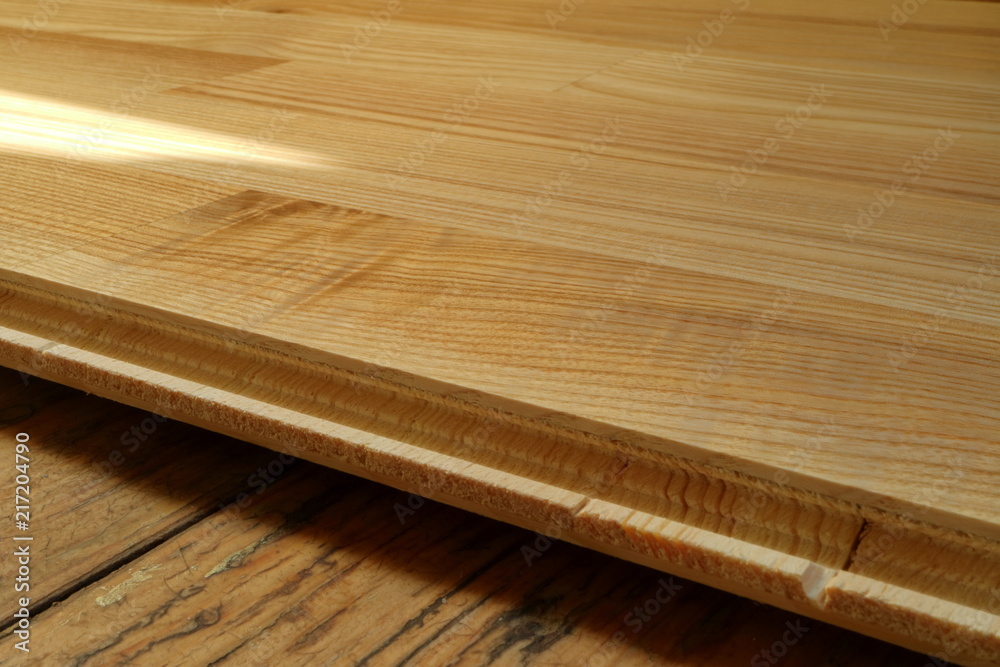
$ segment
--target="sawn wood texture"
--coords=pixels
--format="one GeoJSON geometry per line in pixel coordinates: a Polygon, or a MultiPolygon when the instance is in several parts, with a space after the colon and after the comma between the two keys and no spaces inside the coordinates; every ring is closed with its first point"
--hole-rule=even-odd
{"type": "Polygon", "coordinates": [[[1000,661],[1000,307],[999,7],[972,1],[796,3],[786,1],[507,3],[261,1],[34,3],[0,2],[0,362],[12,367],[280,450],[969,665],[1000,661]]]}

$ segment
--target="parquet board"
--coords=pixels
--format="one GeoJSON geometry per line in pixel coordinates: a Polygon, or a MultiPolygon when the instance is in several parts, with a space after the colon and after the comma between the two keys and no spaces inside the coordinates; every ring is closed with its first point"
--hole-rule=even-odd
{"type": "Polygon", "coordinates": [[[308,0],[0,3],[0,175],[0,363],[400,487],[745,595],[971,665],[1000,661],[1000,456],[998,136],[1000,6],[962,0],[799,5],[786,0],[546,3],[319,3],[308,0]]]}
{"type": "MultiPolygon", "coordinates": [[[[162,422],[113,474],[119,483],[108,485],[102,462],[119,444],[121,424],[140,425],[149,414],[43,381],[0,371],[1,441],[6,452],[18,432],[30,432],[34,489],[32,587],[47,588],[59,577],[58,563],[79,569],[86,561],[94,568],[55,595],[32,599],[31,653],[25,657],[15,650],[8,616],[0,633],[0,664],[301,665],[395,664],[636,666],[654,664],[694,667],[761,660],[793,628],[782,664],[923,667],[928,657],[726,593],[305,462],[283,466],[280,455],[174,422],[162,422]],[[203,509],[166,531],[157,520],[165,505],[195,507],[210,499],[203,509]],[[111,563],[86,557],[84,552],[96,543],[121,551],[111,563]],[[260,467],[237,488],[219,476],[238,475],[241,466],[260,467]],[[82,489],[104,490],[71,508],[65,503],[82,489]],[[192,463],[201,462],[207,474],[192,474],[192,463]],[[239,466],[215,461],[238,458],[239,466]],[[92,518],[107,511],[107,521],[92,518]]],[[[5,582],[10,561],[4,558],[0,567],[5,582]]]]}

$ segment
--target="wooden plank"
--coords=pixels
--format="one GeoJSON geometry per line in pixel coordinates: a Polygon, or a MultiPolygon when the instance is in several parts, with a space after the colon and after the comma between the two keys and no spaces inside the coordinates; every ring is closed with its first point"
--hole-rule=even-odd
{"type": "MultiPolygon", "coordinates": [[[[977,271],[993,272],[997,189],[989,174],[995,137],[975,134],[976,120],[986,121],[997,92],[980,88],[969,93],[970,121],[956,121],[955,133],[969,133],[969,141],[956,140],[915,180],[913,156],[947,140],[922,117],[900,114],[891,134],[874,121],[865,129],[848,118],[872,91],[892,83],[883,79],[857,90],[839,89],[789,142],[775,124],[810,100],[810,84],[802,78],[778,99],[760,100],[743,91],[718,98],[719,107],[757,107],[746,113],[726,112],[706,124],[704,103],[670,103],[679,110],[651,112],[646,104],[588,103],[586,107],[554,105],[550,97],[498,91],[478,105],[473,116],[455,124],[441,117],[477,90],[420,88],[418,99],[402,99],[397,90],[293,63],[264,73],[230,77],[222,84],[174,90],[157,108],[158,120],[204,123],[210,132],[224,129],[208,110],[221,107],[251,128],[268,124],[262,101],[285,105],[298,90],[316,90],[316,100],[284,109],[296,117],[281,128],[280,144],[324,156],[330,169],[280,169],[248,162],[229,172],[230,182],[289,196],[468,229],[506,239],[514,237],[642,262],[655,260],[671,266],[887,306],[902,307],[931,315],[948,306],[951,317],[996,324],[990,289],[966,289],[961,308],[952,308],[943,285],[959,287],[977,271]],[[780,144],[774,158],[741,188],[733,189],[732,173],[771,138],[780,144]],[[847,130],[861,145],[832,159],[827,147],[847,130]],[[715,262],[717,249],[723,248],[732,262],[715,262]],[[933,256],[928,263],[913,263],[914,254],[933,256]],[[493,158],[486,164],[476,158],[485,152],[493,158]]],[[[691,99],[704,93],[689,77],[667,83],[658,75],[650,89],[691,99]]],[[[188,162],[159,167],[212,180],[212,166],[188,162]]],[[[925,95],[899,91],[904,104],[917,105],[925,95]]],[[[773,80],[757,78],[758,91],[773,80]]]]}
{"type": "MultiPolygon", "coordinates": [[[[683,57],[691,43],[726,9],[733,11],[732,19],[708,45],[713,53],[784,63],[806,63],[819,67],[865,72],[876,70],[949,81],[995,82],[997,9],[994,4],[972,0],[931,0],[920,5],[919,12],[893,16],[894,0],[851,0],[827,7],[776,0],[754,0],[751,6],[742,0],[674,1],[668,4],[652,0],[630,3],[627,12],[614,0],[588,0],[569,4],[520,1],[499,5],[481,0],[456,6],[445,1],[413,3],[400,0],[399,9],[369,47],[373,49],[396,33],[454,35],[504,32],[529,36],[531,40],[568,39],[592,46],[666,51],[683,57]]],[[[357,33],[373,21],[372,12],[388,11],[390,3],[359,0],[333,5],[312,0],[192,0],[130,4],[123,0],[102,0],[98,3],[65,5],[45,18],[44,30],[188,47],[212,51],[344,64],[342,44],[353,44],[357,33]],[[107,15],[116,15],[115,25],[109,25],[107,15]]],[[[39,10],[33,0],[6,0],[3,24],[18,29],[39,10]]]]}
{"type": "MultiPolygon", "coordinates": [[[[296,61],[175,90],[150,113],[166,122],[175,117],[213,129],[222,128],[218,118],[194,111],[207,104],[221,105],[238,118],[254,112],[246,103],[284,108],[302,116],[277,138],[283,144],[306,146],[305,136],[339,165],[393,173],[401,146],[425,155],[387,184],[398,190],[401,177],[434,182],[436,175],[483,188],[489,196],[484,174],[458,172],[455,161],[466,167],[486,167],[467,160],[474,145],[505,161],[489,172],[495,196],[532,178],[525,192],[533,194],[547,179],[534,172],[554,158],[562,169],[569,168],[582,187],[596,187],[593,204],[614,200],[611,188],[590,173],[621,173],[622,185],[649,173],[649,163],[721,172],[713,180],[729,182],[731,164],[740,167],[751,149],[764,150],[765,141],[772,139],[753,173],[812,178],[874,187],[905,178],[907,192],[954,196],[996,203],[997,185],[985,177],[998,143],[993,128],[998,95],[995,84],[961,85],[891,75],[817,71],[808,67],[705,56],[698,73],[678,71],[666,54],[655,51],[628,58],[580,78],[551,95],[508,84],[490,68],[466,83],[436,83],[434,79],[388,80],[343,68],[296,61]],[[933,159],[907,166],[907,161],[935,144],[939,130],[946,130],[933,159]],[[604,146],[594,149],[586,167],[571,155],[603,135],[604,146]],[[420,146],[436,129],[449,135],[420,146]],[[850,136],[852,143],[837,151],[835,141],[850,136]],[[330,130],[325,138],[313,128],[321,122],[330,130]],[[489,88],[478,85],[485,74],[495,83],[489,88]],[[947,101],[933,102],[947,90],[947,101]],[[869,111],[878,102],[879,114],[869,111]]],[[[662,212],[662,192],[630,187],[631,205],[662,212]]],[[[764,188],[731,186],[729,198],[764,188]]]]}
{"type": "Polygon", "coordinates": [[[559,525],[576,542],[922,649],[940,647],[967,664],[989,663],[1000,651],[1000,619],[991,604],[1000,531],[996,485],[1000,346],[997,277],[996,7],[985,3],[930,3],[886,32],[889,2],[806,8],[772,0],[750,7],[681,66],[677,55],[726,4],[637,2],[631,11],[597,0],[552,28],[539,28],[540,8],[473,5],[451,14],[437,2],[398,16],[348,58],[341,47],[371,20],[364,5],[145,3],[112,26],[118,2],[60,8],[24,46],[37,54],[27,69],[5,69],[0,157],[25,194],[8,196],[1,260],[0,361],[152,410],[169,408],[184,419],[406,488],[423,487],[452,503],[535,529],[559,525]],[[143,68],[178,61],[177,85],[156,85],[125,118],[113,108],[119,90],[142,85],[143,68]],[[866,557],[886,533],[910,561],[866,557]],[[99,145],[80,155],[78,137],[103,131],[99,145]],[[802,121],[783,134],[781,120],[804,109],[802,121]],[[762,149],[768,160],[739,172],[762,149]]]}
{"type": "MultiPolygon", "coordinates": [[[[136,367],[23,335],[1,352],[26,355],[29,345],[49,348],[34,367],[43,374],[53,373],[75,385],[91,387],[98,383],[106,394],[152,405],[169,405],[199,422],[233,433],[247,433],[268,446],[284,449],[291,444],[296,454],[364,476],[405,485],[448,502],[601,550],[787,608],[798,614],[819,618],[926,651],[946,650],[951,660],[970,665],[989,664],[1000,628],[1000,617],[992,612],[992,602],[986,608],[956,604],[876,580],[828,568],[711,531],[668,520],[621,505],[635,499],[617,495],[616,502],[599,501],[461,459],[431,452],[427,447],[416,447],[305,415],[287,394],[284,400],[295,412],[136,367]],[[438,471],[428,480],[428,470],[438,471]]],[[[756,488],[737,504],[742,509],[768,507],[768,495],[756,488]]],[[[615,477],[606,475],[583,489],[590,497],[606,492],[615,477]]],[[[787,502],[777,518],[798,523],[798,512],[788,513],[787,502]]]]}
{"type": "MultiPolygon", "coordinates": [[[[276,477],[244,510],[219,509],[146,549],[139,548],[157,533],[157,524],[133,518],[109,523],[78,508],[57,513],[74,517],[73,537],[81,544],[108,539],[110,531],[128,556],[107,572],[96,566],[83,588],[65,591],[32,621],[32,660],[83,665],[118,661],[181,664],[456,664],[532,664],[637,665],[655,662],[691,666],[764,660],[776,645],[785,665],[814,665],[831,656],[854,665],[923,665],[928,658],[849,632],[443,505],[303,462],[276,477]]],[[[142,415],[135,410],[32,379],[26,389],[16,373],[0,373],[0,403],[8,420],[28,415],[16,428],[29,429],[49,498],[100,485],[107,478],[92,465],[60,466],[60,432],[39,430],[39,422],[55,423],[78,443],[113,445],[118,426],[142,415]],[[86,403],[88,411],[65,411],[66,404],[86,403]]],[[[187,462],[203,458],[206,450],[230,451],[226,438],[184,427],[187,436],[165,447],[146,447],[134,453],[165,477],[186,476],[183,490],[145,478],[124,480],[110,495],[118,506],[161,507],[179,496],[211,496],[219,492],[218,474],[233,475],[248,461],[215,462],[212,475],[193,476],[187,462]]],[[[43,586],[59,573],[41,564],[81,555],[77,547],[53,531],[33,565],[33,581],[43,586]]],[[[37,529],[52,529],[53,503],[45,502],[37,529]]],[[[23,664],[15,650],[3,650],[0,664],[23,664]]],[[[8,628],[0,637],[5,647],[14,639],[8,628]]]]}
{"type": "MultiPolygon", "coordinates": [[[[111,307],[163,312],[224,337],[238,330],[296,347],[298,355],[342,367],[352,358],[410,376],[406,383],[475,389],[478,401],[501,410],[497,396],[531,403],[547,421],[605,438],[601,445],[613,449],[608,429],[618,428],[649,449],[711,460],[713,454],[726,454],[728,467],[773,478],[776,469],[821,480],[810,485],[882,509],[904,505],[939,524],[1000,537],[993,494],[996,464],[976,456],[996,431],[998,413],[991,409],[996,377],[980,377],[981,364],[1000,350],[985,331],[976,350],[965,346],[973,327],[949,322],[924,356],[896,372],[885,360],[886,350],[845,339],[840,347],[824,348],[839,336],[872,341],[870,332],[919,327],[921,315],[885,309],[872,313],[852,302],[766,288],[646,263],[614,263],[606,258],[530,243],[503,242],[451,229],[258,193],[249,192],[64,253],[32,271],[28,279],[104,300],[111,307]],[[770,310],[781,311],[767,329],[772,343],[741,357],[719,381],[705,382],[703,366],[686,364],[685,359],[713,359],[735,343],[750,344],[740,329],[770,310]],[[961,485],[927,502],[921,463],[935,450],[950,460],[961,485]],[[801,367],[807,362],[818,374],[815,391],[837,404],[839,410],[808,414],[801,367]],[[893,443],[890,460],[908,462],[890,486],[877,466],[860,468],[851,462],[881,460],[873,440],[893,443]],[[587,314],[615,301],[621,282],[643,273],[626,302],[606,322],[588,323],[587,314]],[[929,393],[943,373],[964,378],[965,386],[948,388],[965,395],[949,413],[939,392],[929,393]],[[803,434],[824,437],[801,465],[787,465],[787,450],[802,441],[803,434]],[[922,431],[914,424],[912,408],[920,399],[935,407],[934,420],[922,431]],[[730,427],[709,406],[732,401],[730,427]],[[563,369],[569,362],[588,368],[585,376],[569,378],[563,369]],[[740,302],[720,305],[716,295],[738,289],[740,302]],[[663,342],[640,358],[634,356],[657,336],[663,342]],[[663,444],[683,432],[686,449],[663,444]],[[167,279],[178,290],[158,293],[154,287],[167,279]],[[865,386],[852,393],[838,383],[857,383],[863,377],[865,386]],[[424,340],[422,347],[402,349],[405,340],[424,340]],[[747,393],[747,386],[768,386],[767,393],[747,393]],[[491,346],[479,346],[484,330],[490,332],[491,346]],[[547,285],[539,285],[534,272],[545,270],[547,285]],[[874,396],[892,397],[869,410],[874,396]],[[710,390],[713,396],[694,400],[694,392],[710,390]],[[759,413],[749,431],[745,413],[759,413]],[[611,335],[620,343],[608,350],[611,335]]],[[[530,477],[532,466],[551,467],[572,441],[567,437],[543,454],[525,454],[530,465],[518,473],[530,477]]],[[[95,349],[95,336],[105,338],[119,356],[119,337],[95,332],[73,344],[95,349]]],[[[427,425],[450,441],[456,427],[427,425]]],[[[223,378],[231,373],[221,364],[216,373],[223,378]]],[[[262,385],[275,388],[280,382],[260,379],[262,385]]]]}
{"type": "MultiPolygon", "coordinates": [[[[206,55],[207,62],[218,61],[220,68],[241,60],[263,62],[289,60],[318,63],[328,69],[349,69],[359,76],[401,82],[416,80],[473,87],[481,76],[490,75],[501,85],[529,89],[553,90],[640,51],[627,46],[603,45],[577,40],[568,35],[549,32],[526,41],[518,34],[488,26],[480,28],[415,25],[390,14],[390,19],[374,20],[370,12],[387,12],[383,7],[341,15],[335,21],[280,13],[261,13],[232,9],[221,1],[216,5],[182,8],[162,3],[125,4],[109,2],[86,6],[66,6],[48,16],[44,28],[61,33],[38,42],[76,42],[64,33],[103,38],[115,48],[123,41],[142,42],[142,50],[152,53],[171,53],[181,63],[195,51],[206,55]],[[119,12],[122,22],[109,31],[106,16],[119,12]]],[[[0,18],[0,34],[21,53],[36,40],[23,39],[19,10],[31,15],[38,9],[15,0],[0,18]]]]}
{"type": "Polygon", "coordinates": [[[282,63],[280,59],[232,54],[222,54],[162,45],[146,44],[42,31],[29,31],[30,39],[24,35],[24,26],[0,28],[0,41],[6,45],[0,61],[4,66],[3,81],[5,94],[18,93],[67,99],[76,104],[110,110],[123,117],[136,113],[155,99],[152,93],[282,63]]]}
{"type": "Polygon", "coordinates": [[[0,162],[0,173],[8,187],[3,200],[5,227],[4,242],[0,247],[0,259],[6,266],[24,266],[71,249],[108,234],[115,234],[130,227],[142,225],[232,193],[235,188],[178,177],[161,175],[133,168],[114,165],[75,164],[38,156],[6,154],[0,162]],[[70,185],[79,198],[66,198],[52,185],[70,185]],[[15,229],[31,242],[15,243],[11,233],[15,229]]]}

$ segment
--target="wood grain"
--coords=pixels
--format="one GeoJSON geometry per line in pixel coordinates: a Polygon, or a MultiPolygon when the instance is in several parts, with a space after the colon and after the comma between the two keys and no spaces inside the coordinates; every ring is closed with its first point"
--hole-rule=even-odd
{"type": "MultiPolygon", "coordinates": [[[[247,479],[275,456],[265,451],[244,449],[236,443],[150,413],[109,404],[26,376],[27,386],[18,374],[5,372],[2,390],[4,452],[13,455],[14,436],[22,431],[45,445],[30,453],[32,478],[29,496],[34,512],[32,587],[29,593],[35,609],[42,609],[105,572],[115,569],[173,534],[203,519],[247,487],[247,479]],[[162,465],[165,459],[173,459],[169,466],[162,465]],[[180,448],[185,456],[175,456],[180,448]]],[[[1,609],[6,620],[15,612],[17,596],[4,596],[1,609]]],[[[0,492],[6,498],[14,498],[14,475],[0,481],[0,492]]],[[[14,523],[11,510],[8,524],[14,523]]]]}
{"type": "MultiPolygon", "coordinates": [[[[95,664],[472,665],[709,665],[746,663],[760,658],[793,627],[783,664],[923,667],[929,658],[831,626],[587,550],[305,462],[280,470],[274,453],[244,444],[241,458],[231,454],[234,443],[220,436],[173,423],[169,446],[137,448],[126,479],[105,489],[98,501],[108,508],[159,508],[211,498],[220,501],[185,524],[163,533],[154,518],[132,516],[108,523],[98,513],[56,508],[77,489],[102,487],[108,477],[98,467],[74,463],[119,445],[120,427],[148,414],[39,380],[7,371],[0,372],[0,404],[7,428],[0,436],[0,452],[13,450],[12,430],[30,432],[40,483],[35,500],[41,512],[32,524],[38,550],[33,582],[44,587],[59,575],[42,564],[83,557],[78,545],[116,545],[124,556],[107,565],[92,560],[93,570],[42,604],[34,604],[32,651],[28,662],[4,648],[0,664],[95,664]],[[253,460],[277,474],[265,485],[244,485],[251,498],[238,510],[226,478],[253,460]],[[228,455],[229,461],[211,464],[212,475],[190,475],[189,461],[228,455]],[[73,516],[73,541],[66,541],[63,516],[73,516]],[[182,475],[188,479],[177,487],[162,481],[182,475]],[[67,404],[86,406],[87,410],[65,410],[67,404]],[[525,550],[541,550],[528,561],[525,550]]],[[[12,638],[7,627],[0,638],[6,648],[12,638]]],[[[155,431],[149,440],[166,437],[166,431],[155,431]]]]}
{"type": "Polygon", "coordinates": [[[33,34],[20,23],[36,6],[19,0],[2,4],[0,169],[12,185],[0,202],[0,361],[10,366],[301,456],[659,568],[927,651],[942,649],[962,664],[986,664],[1000,656],[998,609],[1000,385],[997,84],[999,9],[992,3],[932,0],[903,17],[890,1],[801,7],[785,1],[616,3],[446,3],[170,2],[61,4],[33,34]]]}

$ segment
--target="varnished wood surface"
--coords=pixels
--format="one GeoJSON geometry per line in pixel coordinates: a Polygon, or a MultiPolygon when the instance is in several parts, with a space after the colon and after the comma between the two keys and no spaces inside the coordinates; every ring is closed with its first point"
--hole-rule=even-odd
{"type": "MultiPolygon", "coordinates": [[[[33,486],[32,632],[29,655],[14,650],[8,621],[0,637],[0,665],[594,665],[737,665],[759,660],[792,626],[801,634],[782,657],[781,665],[923,666],[930,658],[688,581],[567,544],[302,461],[277,469],[275,453],[174,422],[163,422],[110,473],[104,464],[121,445],[121,434],[151,418],[151,414],[30,377],[26,386],[17,372],[0,372],[0,452],[11,454],[17,432],[30,434],[33,486]],[[263,486],[248,476],[269,465],[276,474],[263,486]],[[252,500],[238,512],[230,504],[246,491],[252,500]]],[[[2,536],[10,542],[12,514],[5,509],[2,536]]],[[[5,583],[14,564],[4,556],[0,568],[5,583]]],[[[0,491],[9,498],[11,480],[3,478],[0,491]]],[[[12,595],[3,591],[5,619],[12,595]]]]}
{"type": "Polygon", "coordinates": [[[564,531],[567,539],[925,650],[943,648],[968,665],[1000,660],[1000,617],[994,604],[1000,580],[1000,434],[998,41],[1000,14],[996,3],[938,0],[901,7],[893,1],[794,4],[788,0],[552,3],[314,2],[303,0],[49,3],[0,1],[0,290],[0,360],[5,364],[529,527],[564,531]]]}

